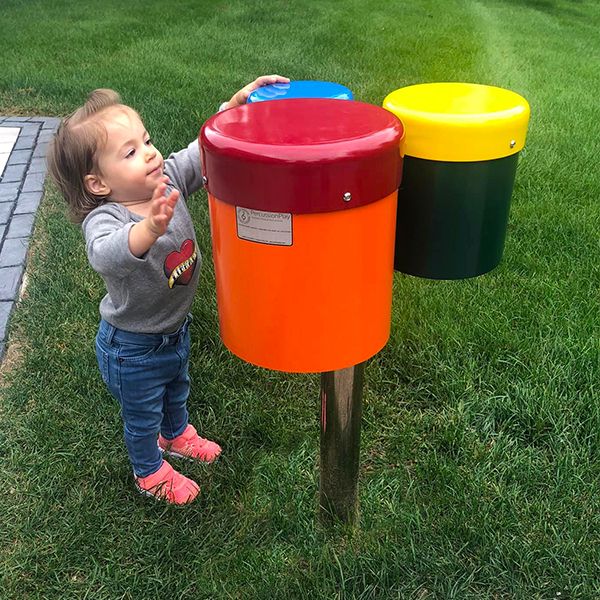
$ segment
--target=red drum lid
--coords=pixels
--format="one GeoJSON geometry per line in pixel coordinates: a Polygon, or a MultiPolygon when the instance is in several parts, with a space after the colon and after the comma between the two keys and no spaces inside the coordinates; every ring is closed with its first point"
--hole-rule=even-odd
{"type": "Polygon", "coordinates": [[[402,167],[401,148],[404,132],[401,121],[390,112],[380,107],[360,102],[325,99],[303,98],[248,104],[221,112],[210,118],[203,126],[200,133],[203,172],[207,180],[206,189],[215,197],[227,203],[252,209],[299,214],[351,209],[385,198],[399,187],[402,167]]]}

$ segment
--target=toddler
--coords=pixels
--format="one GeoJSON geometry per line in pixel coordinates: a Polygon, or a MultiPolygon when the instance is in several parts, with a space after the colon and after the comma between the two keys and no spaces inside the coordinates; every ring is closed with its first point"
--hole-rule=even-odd
{"type": "MultiPolygon", "coordinates": [[[[89,263],[104,279],[107,292],[100,304],[100,324],[96,339],[96,355],[103,380],[120,405],[126,446],[133,469],[136,488],[143,494],[178,504],[192,502],[199,492],[197,483],[181,474],[163,459],[163,454],[210,463],[221,454],[218,443],[202,438],[188,421],[187,401],[190,389],[188,370],[190,346],[189,327],[191,319],[189,312],[197,286],[201,259],[192,222],[184,200],[202,186],[199,145],[197,140],[165,160],[155,147],[138,113],[120,102],[118,93],[102,88],[91,93],[86,103],[63,121],[58,130],[48,156],[49,171],[67,202],[74,221],[82,224],[89,263]]],[[[274,74],[260,77],[236,93],[220,110],[243,104],[254,89],[266,84],[290,81],[274,74]]]]}

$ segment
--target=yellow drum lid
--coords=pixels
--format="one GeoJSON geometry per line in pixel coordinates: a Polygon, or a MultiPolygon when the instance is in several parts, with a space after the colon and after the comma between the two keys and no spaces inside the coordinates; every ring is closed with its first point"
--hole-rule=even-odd
{"type": "Polygon", "coordinates": [[[402,120],[406,134],[404,148],[404,155],[425,159],[452,162],[468,162],[497,159],[517,153],[524,147],[530,111],[528,102],[517,93],[499,87],[465,83],[430,83],[410,86],[395,90],[384,99],[383,106],[402,120]]]}

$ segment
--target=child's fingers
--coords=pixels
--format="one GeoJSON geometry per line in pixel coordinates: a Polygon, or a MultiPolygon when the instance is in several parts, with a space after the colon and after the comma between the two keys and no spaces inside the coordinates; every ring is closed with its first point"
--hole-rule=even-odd
{"type": "Polygon", "coordinates": [[[237,97],[238,104],[246,103],[250,94],[257,89],[266,85],[277,83],[289,83],[291,79],[275,74],[273,75],[261,76],[238,92],[238,99],[237,97]]]}
{"type": "Polygon", "coordinates": [[[258,77],[254,83],[256,87],[260,87],[265,85],[277,83],[289,83],[291,79],[275,74],[269,75],[258,77]]]}
{"type": "Polygon", "coordinates": [[[172,207],[174,207],[178,200],[180,194],[178,190],[174,189],[173,189],[166,198],[167,204],[172,207]]]}
{"type": "Polygon", "coordinates": [[[168,197],[164,197],[161,201],[159,205],[160,209],[160,214],[165,216],[167,224],[172,217],[174,212],[174,208],[177,202],[179,196],[179,192],[177,190],[173,190],[168,197]]]}
{"type": "Polygon", "coordinates": [[[161,215],[162,215],[166,216],[169,220],[172,216],[174,211],[173,206],[169,205],[166,201],[161,207],[161,215]]]}
{"type": "Polygon", "coordinates": [[[162,181],[155,188],[151,202],[150,213],[150,218],[155,229],[162,235],[165,231],[173,215],[175,206],[180,194],[178,190],[172,189],[167,196],[165,194],[167,187],[168,178],[164,176],[162,181]]]}
{"type": "Polygon", "coordinates": [[[155,194],[153,198],[153,203],[157,205],[161,205],[165,203],[171,206],[175,205],[180,195],[178,190],[174,189],[171,190],[168,195],[165,194],[167,185],[160,184],[155,191],[155,194]]]}
{"type": "Polygon", "coordinates": [[[159,183],[154,190],[152,197],[152,202],[156,202],[161,200],[164,196],[167,187],[165,183],[159,183]]]}
{"type": "Polygon", "coordinates": [[[155,190],[152,200],[152,210],[160,211],[160,207],[167,203],[170,206],[174,206],[178,199],[179,195],[179,191],[174,189],[167,195],[165,195],[166,185],[160,183],[155,190]]]}
{"type": "Polygon", "coordinates": [[[166,202],[166,199],[163,194],[163,196],[154,197],[151,203],[150,212],[153,214],[160,214],[162,207],[166,202]]]}
{"type": "Polygon", "coordinates": [[[152,198],[154,200],[164,196],[169,180],[167,176],[163,175],[159,184],[155,187],[152,198]]]}

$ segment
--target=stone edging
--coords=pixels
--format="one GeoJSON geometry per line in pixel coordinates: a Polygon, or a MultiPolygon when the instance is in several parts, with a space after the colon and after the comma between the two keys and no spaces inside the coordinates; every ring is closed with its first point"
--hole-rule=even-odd
{"type": "Polygon", "coordinates": [[[19,296],[19,291],[25,270],[28,248],[37,210],[43,194],[43,187],[47,169],[45,159],[47,147],[60,122],[59,118],[35,116],[28,117],[8,116],[0,116],[0,127],[21,128],[0,179],[0,361],[4,353],[9,318],[19,296]]]}

